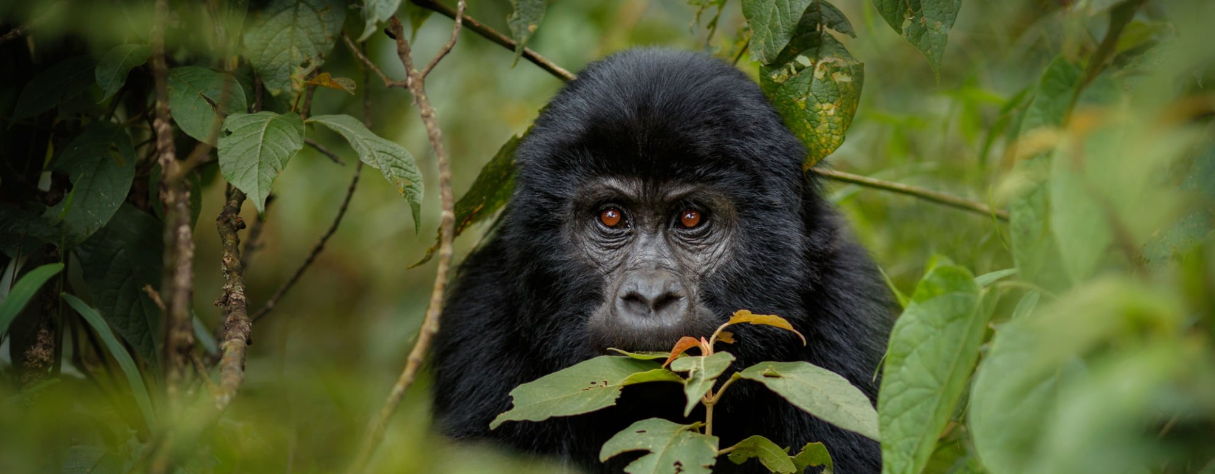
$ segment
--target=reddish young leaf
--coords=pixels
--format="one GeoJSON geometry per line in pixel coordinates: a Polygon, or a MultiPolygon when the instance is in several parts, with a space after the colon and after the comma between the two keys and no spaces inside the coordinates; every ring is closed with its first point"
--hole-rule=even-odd
{"type": "Polygon", "coordinates": [[[689,336],[685,336],[678,341],[672,349],[668,358],[662,365],[662,367],[666,367],[680,355],[693,347],[700,347],[703,352],[707,352],[704,347],[708,346],[695,338],[689,336]]]}
{"type": "Polygon", "coordinates": [[[722,327],[738,324],[748,323],[754,325],[764,325],[771,326],[787,330],[794,333],[806,344],[807,342],[804,336],[799,332],[785,319],[779,316],[773,315],[758,315],[744,309],[736,311],[727,323],[722,327]]]}

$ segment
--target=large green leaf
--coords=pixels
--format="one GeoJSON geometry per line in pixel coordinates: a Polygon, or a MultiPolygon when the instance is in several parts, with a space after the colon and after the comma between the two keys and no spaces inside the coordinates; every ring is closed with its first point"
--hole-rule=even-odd
{"type": "Polygon", "coordinates": [[[909,304],[897,321],[892,331],[886,357],[878,404],[884,474],[917,474],[923,470],[966,385],[978,355],[986,323],[986,313],[979,311],[980,289],[967,269],[951,265],[941,265],[934,268],[920,281],[909,304]]]}
{"type": "Polygon", "coordinates": [[[842,428],[856,432],[872,439],[878,440],[878,416],[866,395],[840,375],[806,362],[762,362],[740,372],[741,377],[761,383],[799,408],[822,420],[842,428]]]}
{"type": "Polygon", "coordinates": [[[363,0],[362,15],[364,22],[364,28],[357,41],[362,42],[368,39],[377,29],[378,23],[386,21],[394,15],[401,3],[401,0],[363,0]]]}
{"type": "Polygon", "coordinates": [[[48,280],[59,273],[65,266],[61,263],[53,263],[40,266],[23,275],[11,288],[0,304],[0,334],[6,333],[9,325],[48,280]]]}
{"type": "Polygon", "coordinates": [[[731,354],[724,352],[717,352],[710,356],[690,356],[678,358],[671,363],[670,369],[675,372],[684,372],[688,374],[685,380],[685,392],[687,399],[684,416],[688,416],[704,395],[710,391],[718,377],[728,368],[735,358],[731,354]]]}
{"type": "Polygon", "coordinates": [[[115,94],[125,83],[129,70],[144,64],[148,59],[151,53],[151,46],[144,44],[125,44],[113,48],[104,54],[96,66],[95,75],[96,82],[103,89],[103,96],[101,101],[105,101],[115,94]]]}
{"type": "MultiPolygon", "coordinates": [[[[1072,156],[1069,147],[1059,148],[1052,160],[1052,168],[1049,186],[1050,198],[1049,226],[1060,252],[1062,266],[1075,285],[1082,282],[1092,274],[1112,240],[1110,226],[1106,219],[1106,212],[1086,180],[1080,164],[1081,158],[1072,156]]],[[[1117,137],[1102,135],[1101,139],[1117,142],[1117,137]]],[[[1104,154],[1093,154],[1088,156],[1111,156],[1104,154]]]]}
{"type": "Polygon", "coordinates": [[[514,63],[518,61],[528,41],[537,29],[544,16],[546,7],[546,0],[510,0],[512,7],[512,12],[507,19],[513,38],[516,43],[514,63]]]}
{"type": "Polygon", "coordinates": [[[732,446],[728,455],[729,460],[737,464],[741,464],[752,458],[758,458],[762,465],[771,472],[789,474],[799,471],[787,451],[766,438],[758,435],[753,435],[732,446]]]}
{"type": "Polygon", "coordinates": [[[303,146],[304,123],[297,114],[289,113],[280,115],[273,112],[265,111],[253,114],[233,114],[224,121],[225,134],[218,140],[218,152],[220,169],[225,179],[244,192],[252,199],[259,213],[264,212],[264,202],[269,193],[274,180],[287,163],[303,146]]]}
{"type": "Polygon", "coordinates": [[[80,93],[94,82],[94,61],[89,57],[83,56],[64,60],[31,77],[22,90],[12,115],[12,119],[19,120],[32,117],[55,107],[64,100],[80,93]]]}
{"type": "Polygon", "coordinates": [[[228,99],[225,105],[220,103],[226,74],[202,67],[187,66],[170,69],[167,76],[167,84],[169,91],[169,103],[173,119],[184,132],[199,141],[207,141],[215,123],[216,114],[228,115],[247,112],[246,98],[243,88],[235,82],[235,78],[230,78],[233,82],[230,86],[228,99]]]}
{"type": "Polygon", "coordinates": [[[149,284],[154,290],[159,288],[162,276],[163,241],[161,221],[129,204],[123,204],[109,223],[80,246],[76,253],[81,263],[84,278],[94,303],[103,317],[142,358],[154,366],[158,364],[160,353],[158,346],[162,336],[160,310],[142,288],[149,284]]]}
{"type": "Polygon", "coordinates": [[[261,78],[267,90],[273,95],[299,88],[307,74],[323,64],[325,58],[333,47],[345,18],[346,6],[342,0],[272,0],[267,6],[251,15],[250,24],[244,35],[244,43],[247,56],[261,78]]]}
{"type": "Polygon", "coordinates": [[[816,2],[800,18],[793,38],[774,60],[760,69],[760,86],[784,119],[787,126],[808,147],[808,154],[804,167],[809,168],[837,149],[844,141],[846,132],[856,112],[864,79],[864,68],[827,29],[851,32],[851,27],[842,15],[836,15],[834,8],[823,8],[816,2]]]}
{"type": "Polygon", "coordinates": [[[374,168],[379,169],[387,180],[395,186],[400,194],[405,197],[410,205],[416,231],[420,225],[420,208],[423,197],[423,185],[422,176],[414,158],[405,148],[391,141],[381,138],[366,128],[362,122],[349,115],[320,115],[309,118],[307,122],[322,124],[343,136],[358,154],[361,161],[374,168]]]}
{"type": "Polygon", "coordinates": [[[711,469],[716,462],[718,438],[702,434],[695,431],[699,424],[683,425],[657,418],[653,418],[637,422],[613,436],[603,446],[600,452],[600,460],[604,461],[622,453],[632,451],[643,451],[647,453],[629,464],[623,469],[630,474],[711,474],[711,469]]]}
{"type": "Polygon", "coordinates": [[[73,295],[63,293],[62,297],[72,308],[76,310],[97,333],[108,350],[120,366],[131,388],[132,393],[148,427],[156,427],[156,417],[150,401],[150,397],[141,375],[134,361],[127,352],[124,346],[114,336],[107,324],[95,310],[73,295]]]}
{"type": "Polygon", "coordinates": [[[73,183],[71,193],[56,205],[47,210],[47,216],[56,221],[61,217],[65,235],[70,243],[79,243],[106,224],[125,199],[132,185],[136,169],[134,148],[131,140],[124,129],[110,122],[94,122],[69,143],[54,165],[55,169],[66,174],[73,183]]]}
{"type": "Polygon", "coordinates": [[[961,5],[961,0],[873,0],[876,9],[893,29],[906,37],[909,42],[924,53],[938,77],[941,66],[942,56],[946,45],[948,32],[952,28],[961,5]]]}
{"type": "Polygon", "coordinates": [[[806,9],[815,0],[742,0],[742,12],[753,32],[749,46],[750,56],[753,61],[758,61],[766,65],[775,61],[778,55],[790,42],[794,35],[795,30],[806,9]]]}
{"type": "Polygon", "coordinates": [[[509,392],[513,399],[512,409],[499,415],[490,425],[491,430],[506,421],[539,421],[556,416],[569,416],[591,412],[614,405],[624,386],[640,383],[661,381],[683,382],[679,376],[661,367],[659,362],[614,356],[600,356],[521,385],[509,392]]]}

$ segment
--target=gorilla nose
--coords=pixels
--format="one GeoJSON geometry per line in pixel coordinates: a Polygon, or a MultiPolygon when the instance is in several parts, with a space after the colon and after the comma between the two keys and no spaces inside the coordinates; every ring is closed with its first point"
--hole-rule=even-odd
{"type": "Polygon", "coordinates": [[[676,318],[687,310],[687,299],[683,287],[676,276],[668,272],[659,270],[655,271],[638,272],[628,278],[619,290],[616,305],[617,311],[621,314],[644,318],[676,318]]]}

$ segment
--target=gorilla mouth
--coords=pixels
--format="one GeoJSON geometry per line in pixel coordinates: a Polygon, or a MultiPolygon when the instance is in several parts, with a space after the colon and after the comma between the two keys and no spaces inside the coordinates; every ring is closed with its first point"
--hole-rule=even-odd
{"type": "Polygon", "coordinates": [[[614,314],[610,309],[604,308],[591,316],[588,327],[591,342],[596,352],[610,354],[609,349],[617,349],[631,352],[670,351],[679,339],[686,336],[699,337],[708,337],[716,327],[712,322],[712,316],[706,311],[689,311],[678,318],[665,318],[657,317],[646,319],[625,315],[614,314]]]}

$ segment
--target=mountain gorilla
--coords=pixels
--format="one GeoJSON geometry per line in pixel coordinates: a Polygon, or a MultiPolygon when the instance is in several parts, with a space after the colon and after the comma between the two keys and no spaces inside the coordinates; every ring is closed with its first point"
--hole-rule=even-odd
{"type": "MultiPolygon", "coordinates": [[[[529,453],[553,455],[593,472],[620,472],[629,455],[601,465],[596,458],[604,441],[630,424],[653,415],[684,422],[703,419],[701,410],[684,420],[682,387],[676,384],[645,384],[626,388],[616,407],[585,415],[534,422],[510,422],[490,431],[489,422],[512,406],[509,391],[522,384],[614,349],[668,351],[682,335],[707,336],[737,309],[783,316],[809,339],[806,346],[788,332],[757,326],[734,327],[736,343],[726,349],[737,357],[736,369],[766,360],[810,362],[843,375],[873,399],[877,392],[875,374],[893,316],[889,292],[865,251],[849,238],[842,222],[801,168],[806,152],[752,80],[728,64],[699,53],[634,49],[592,64],[554,98],[517,150],[517,185],[498,232],[463,264],[446,308],[432,354],[436,419],[442,431],[456,439],[491,439],[529,453]]],[[[735,383],[715,410],[715,431],[724,447],[756,433],[795,450],[812,441],[824,441],[840,474],[879,472],[881,461],[878,443],[811,417],[756,383],[735,383]]],[[[755,460],[739,467],[721,458],[716,472],[767,472],[755,460]]]]}

